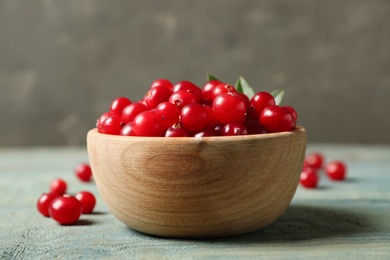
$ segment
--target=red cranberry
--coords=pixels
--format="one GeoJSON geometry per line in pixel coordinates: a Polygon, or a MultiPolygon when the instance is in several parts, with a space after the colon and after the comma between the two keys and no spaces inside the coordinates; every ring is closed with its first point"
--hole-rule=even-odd
{"type": "Polygon", "coordinates": [[[81,210],[82,210],[80,201],[78,201],[75,197],[67,195],[65,195],[54,199],[49,208],[49,213],[52,218],[59,223],[63,225],[73,224],[73,223],[77,222],[81,214],[81,210]]]}
{"type": "Polygon", "coordinates": [[[237,93],[237,90],[232,86],[228,84],[222,83],[214,87],[211,94],[212,100],[214,100],[219,94],[231,92],[232,93],[237,93]]]}
{"type": "Polygon", "coordinates": [[[213,99],[212,94],[213,89],[218,85],[222,83],[221,82],[217,80],[211,80],[205,84],[201,90],[202,94],[202,100],[211,100],[213,99]]]}
{"type": "Polygon", "coordinates": [[[289,106],[285,106],[285,108],[289,110],[293,116],[295,121],[299,120],[298,119],[297,113],[295,109],[293,107],[289,106]]]}
{"type": "Polygon", "coordinates": [[[124,122],[126,124],[133,121],[136,116],[140,113],[148,110],[148,109],[143,103],[137,102],[138,103],[133,103],[125,107],[122,112],[122,118],[124,122]]]}
{"type": "Polygon", "coordinates": [[[202,97],[202,93],[200,88],[191,82],[189,81],[187,81],[183,80],[185,81],[180,81],[175,84],[173,88],[173,92],[184,91],[192,93],[196,98],[196,102],[199,103],[202,97]]]}
{"type": "Polygon", "coordinates": [[[175,92],[170,96],[169,101],[171,103],[178,107],[179,111],[180,110],[186,105],[194,103],[197,103],[197,99],[195,95],[193,93],[182,90],[178,90],[180,91],[175,92]]]}
{"type": "Polygon", "coordinates": [[[245,120],[246,105],[244,100],[239,96],[234,93],[230,92],[228,93],[222,93],[217,96],[214,100],[212,107],[215,118],[220,122],[224,124],[235,122],[244,122],[245,120]]]}
{"type": "Polygon", "coordinates": [[[330,179],[338,181],[343,180],[346,178],[347,169],[346,164],[340,161],[334,161],[328,164],[327,163],[325,170],[327,174],[330,179]]]}
{"type": "Polygon", "coordinates": [[[311,153],[307,155],[306,156],[304,160],[304,166],[309,167],[316,169],[318,169],[322,167],[324,159],[322,154],[318,153],[311,153]]]}
{"type": "Polygon", "coordinates": [[[169,80],[165,79],[156,79],[158,80],[154,80],[150,88],[152,88],[158,86],[162,86],[164,87],[171,92],[173,91],[173,85],[169,80]]]}
{"type": "Polygon", "coordinates": [[[256,110],[257,114],[259,114],[267,107],[273,105],[275,105],[275,101],[273,97],[270,93],[266,92],[258,92],[251,98],[250,103],[254,108],[256,110]]]}
{"type": "Polygon", "coordinates": [[[156,109],[156,113],[160,116],[165,127],[170,127],[175,124],[179,123],[180,119],[180,111],[177,106],[169,102],[163,102],[158,105],[156,109]]]}
{"type": "Polygon", "coordinates": [[[56,192],[51,192],[47,193],[43,193],[38,200],[36,205],[39,212],[46,217],[49,217],[49,207],[53,200],[57,198],[61,195],[56,192]]]}
{"type": "Polygon", "coordinates": [[[88,214],[92,213],[95,206],[96,202],[95,196],[91,193],[87,191],[81,191],[75,195],[75,198],[80,201],[81,205],[81,213],[84,214],[88,214]]]}
{"type": "Polygon", "coordinates": [[[316,172],[313,168],[307,167],[308,168],[304,167],[302,171],[300,177],[300,181],[301,185],[307,188],[316,188],[319,180],[319,178],[316,172]]]}
{"type": "Polygon", "coordinates": [[[60,195],[66,194],[65,193],[67,189],[67,184],[63,179],[57,178],[58,179],[54,179],[50,184],[50,191],[56,193],[60,195]]]}
{"type": "Polygon", "coordinates": [[[120,116],[122,115],[122,110],[128,105],[132,103],[128,98],[124,97],[120,97],[116,99],[111,103],[110,110],[111,112],[120,116]]]}
{"type": "Polygon", "coordinates": [[[120,135],[125,136],[136,136],[136,134],[133,130],[133,122],[129,122],[131,123],[126,124],[122,129],[120,133],[120,135]]]}
{"type": "Polygon", "coordinates": [[[294,129],[295,129],[295,121],[292,114],[291,114],[289,110],[281,106],[274,105],[266,107],[261,113],[260,116],[260,122],[265,128],[268,133],[273,133],[286,131],[290,131],[294,129]]]}
{"type": "Polygon", "coordinates": [[[149,110],[141,113],[136,116],[133,122],[132,129],[138,137],[139,136],[152,136],[157,137],[162,136],[162,135],[166,128],[164,126],[161,117],[157,114],[155,110],[149,110]]]}
{"type": "Polygon", "coordinates": [[[91,179],[92,175],[92,171],[90,165],[86,163],[81,163],[77,164],[74,170],[76,175],[78,179],[84,182],[89,182],[91,179]]]}
{"type": "Polygon", "coordinates": [[[165,102],[168,101],[172,93],[172,92],[167,89],[166,87],[162,86],[155,86],[150,89],[145,96],[144,99],[147,104],[147,107],[150,109],[156,108],[161,102],[165,102]]]}
{"type": "Polygon", "coordinates": [[[246,135],[247,134],[247,130],[244,124],[237,122],[233,122],[225,125],[222,129],[222,135],[225,136],[246,135]]]}
{"type": "Polygon", "coordinates": [[[125,125],[125,123],[122,117],[115,114],[106,118],[102,124],[101,129],[102,133],[106,134],[115,135],[119,135],[123,126],[125,125]]]}
{"type": "Polygon", "coordinates": [[[207,125],[209,121],[208,118],[208,114],[204,106],[200,104],[187,104],[181,111],[181,122],[182,126],[190,131],[196,131],[202,129],[207,125]]]}
{"type": "Polygon", "coordinates": [[[114,114],[110,111],[108,112],[106,112],[101,115],[97,121],[97,122],[96,126],[99,133],[102,133],[102,125],[106,118],[107,118],[112,115],[114,114]]]}
{"type": "Polygon", "coordinates": [[[164,136],[167,137],[190,137],[191,135],[191,133],[186,129],[182,127],[180,123],[179,123],[172,126],[167,129],[164,136]]]}

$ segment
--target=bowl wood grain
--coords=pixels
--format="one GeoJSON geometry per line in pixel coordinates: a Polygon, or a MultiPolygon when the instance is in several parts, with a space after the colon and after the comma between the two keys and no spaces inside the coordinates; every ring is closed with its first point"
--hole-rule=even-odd
{"type": "Polygon", "coordinates": [[[87,139],[89,156],[94,178],[100,194],[112,213],[121,221],[132,229],[148,234],[171,237],[217,237],[241,234],[258,230],[272,223],[283,213],[290,203],[297,188],[305,154],[306,142],[306,131],[298,126],[293,132],[271,134],[225,137],[185,138],[115,136],[100,134],[95,128],[89,132],[87,139]]]}

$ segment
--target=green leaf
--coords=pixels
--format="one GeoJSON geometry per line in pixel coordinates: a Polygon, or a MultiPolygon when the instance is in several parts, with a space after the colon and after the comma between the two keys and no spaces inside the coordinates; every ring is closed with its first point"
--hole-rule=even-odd
{"type": "Polygon", "coordinates": [[[285,91],[283,90],[275,90],[270,93],[273,97],[274,97],[276,105],[280,105],[282,102],[284,97],[285,91]]]}
{"type": "Polygon", "coordinates": [[[210,74],[206,74],[207,81],[210,81],[215,80],[219,81],[216,77],[210,74]]]}
{"type": "MultiPolygon", "coordinates": [[[[241,76],[240,76],[238,80],[239,82],[238,86],[239,86],[242,91],[238,91],[244,94],[250,99],[254,96],[255,92],[254,91],[250,86],[248,82],[241,76]]],[[[239,90],[238,88],[237,90],[239,90]]]]}
{"type": "Polygon", "coordinates": [[[242,87],[240,78],[238,78],[235,83],[235,88],[239,93],[243,93],[243,89],[242,87]]]}

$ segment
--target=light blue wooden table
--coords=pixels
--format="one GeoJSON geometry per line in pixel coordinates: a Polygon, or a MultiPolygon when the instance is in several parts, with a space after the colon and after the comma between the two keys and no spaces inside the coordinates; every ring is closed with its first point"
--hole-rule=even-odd
{"type": "Polygon", "coordinates": [[[322,151],[329,160],[338,158],[346,161],[349,167],[349,175],[346,181],[339,183],[330,182],[322,175],[320,186],[317,190],[309,190],[299,187],[291,205],[282,217],[270,226],[260,231],[241,236],[221,239],[201,240],[169,239],[149,236],[130,230],[111,215],[98,194],[96,186],[92,183],[85,184],[78,181],[73,174],[73,168],[76,163],[88,160],[86,150],[82,148],[59,148],[0,149],[0,259],[90,259],[94,258],[117,259],[243,259],[310,259],[314,258],[331,259],[390,259],[390,146],[362,146],[308,145],[308,151],[322,151]],[[94,214],[82,216],[78,224],[74,226],[60,226],[51,219],[42,217],[36,210],[35,205],[40,194],[48,189],[49,182],[56,177],[61,177],[68,181],[70,194],[87,189],[97,195],[98,203],[94,214]]]}

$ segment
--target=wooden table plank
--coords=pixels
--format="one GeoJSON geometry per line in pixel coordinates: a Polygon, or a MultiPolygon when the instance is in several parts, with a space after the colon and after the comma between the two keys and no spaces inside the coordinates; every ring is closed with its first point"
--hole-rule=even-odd
{"type": "Polygon", "coordinates": [[[245,235],[221,239],[204,240],[168,239],[149,236],[130,230],[110,214],[98,194],[96,187],[93,183],[81,183],[73,176],[73,168],[76,163],[87,160],[86,150],[82,148],[58,148],[0,149],[0,259],[51,259],[55,258],[72,259],[106,258],[179,259],[237,259],[241,258],[294,259],[328,258],[359,259],[390,259],[390,146],[371,146],[309,145],[308,151],[321,151],[330,159],[341,159],[347,162],[349,169],[349,178],[344,182],[331,182],[322,175],[320,188],[313,190],[309,190],[299,187],[291,205],[282,217],[270,226],[260,231],[245,235]],[[42,217],[35,209],[35,203],[40,194],[48,189],[49,182],[56,177],[61,177],[67,180],[71,194],[86,189],[97,195],[98,203],[94,214],[82,216],[77,226],[59,226],[51,219],[42,217]]]}

